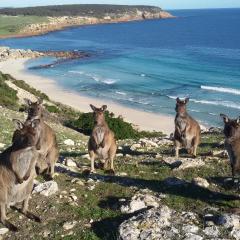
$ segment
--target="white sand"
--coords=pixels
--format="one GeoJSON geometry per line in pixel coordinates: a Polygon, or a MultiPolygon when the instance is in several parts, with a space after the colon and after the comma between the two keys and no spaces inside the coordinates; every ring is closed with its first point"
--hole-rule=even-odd
{"type": "Polygon", "coordinates": [[[91,111],[89,105],[90,103],[97,106],[100,106],[105,104],[108,105],[108,110],[114,113],[116,116],[121,115],[127,121],[132,123],[137,126],[142,130],[157,131],[161,131],[169,135],[174,129],[174,117],[164,115],[149,113],[142,110],[138,110],[123,106],[119,104],[114,103],[104,99],[98,99],[82,96],[76,92],[63,89],[62,87],[58,85],[54,80],[34,75],[29,73],[25,71],[24,65],[28,59],[21,59],[13,60],[11,59],[0,63],[0,72],[11,74],[15,78],[19,80],[23,80],[30,85],[39,90],[45,93],[53,100],[57,102],[63,103],[83,112],[87,112],[91,111]]]}

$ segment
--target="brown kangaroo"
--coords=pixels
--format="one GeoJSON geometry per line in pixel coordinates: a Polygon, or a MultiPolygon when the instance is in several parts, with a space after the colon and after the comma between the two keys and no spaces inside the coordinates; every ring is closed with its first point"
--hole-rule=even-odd
{"type": "Polygon", "coordinates": [[[92,105],[90,105],[94,113],[94,127],[88,143],[88,149],[91,161],[91,172],[95,172],[94,163],[96,155],[104,160],[105,160],[104,165],[104,169],[107,170],[109,166],[109,162],[110,164],[110,169],[113,174],[114,174],[114,165],[113,163],[117,148],[116,142],[114,134],[109,128],[105,120],[105,118],[104,113],[108,106],[104,105],[100,108],[98,108],[92,105]]]}
{"type": "Polygon", "coordinates": [[[236,172],[240,172],[240,117],[234,120],[223,114],[221,114],[219,115],[223,118],[224,124],[225,146],[225,147],[228,153],[232,170],[232,175],[233,179],[236,173],[236,172]]]}
{"type": "Polygon", "coordinates": [[[14,120],[17,126],[18,138],[14,138],[12,145],[3,152],[0,156],[0,198],[1,218],[1,222],[12,231],[17,231],[18,229],[6,219],[6,207],[15,205],[16,203],[23,202],[21,212],[29,218],[38,222],[40,222],[40,218],[34,215],[28,211],[28,204],[29,200],[33,187],[33,181],[36,175],[35,169],[35,165],[37,160],[38,154],[35,146],[37,143],[39,136],[39,130],[38,126],[41,122],[37,119],[32,121],[28,121],[27,123],[23,123],[18,120],[14,120]]]}
{"type": "Polygon", "coordinates": [[[46,171],[50,179],[52,179],[54,175],[54,171],[55,165],[59,157],[59,152],[57,144],[56,136],[54,132],[51,127],[50,127],[44,122],[43,117],[43,111],[42,100],[38,100],[37,102],[31,102],[31,100],[27,99],[25,99],[25,100],[29,107],[28,109],[28,113],[27,122],[28,120],[39,119],[40,121],[40,130],[41,128],[39,140],[36,146],[37,149],[39,153],[39,158],[37,162],[36,167],[37,174],[40,174],[46,171]]]}
{"type": "Polygon", "coordinates": [[[187,113],[186,106],[189,101],[189,97],[184,100],[180,100],[178,97],[176,100],[176,106],[175,111],[176,109],[175,126],[174,138],[175,148],[175,153],[176,157],[179,157],[179,148],[183,148],[187,149],[189,154],[192,154],[195,158],[197,154],[197,148],[200,142],[200,136],[201,132],[200,127],[197,121],[194,119],[187,113]]]}

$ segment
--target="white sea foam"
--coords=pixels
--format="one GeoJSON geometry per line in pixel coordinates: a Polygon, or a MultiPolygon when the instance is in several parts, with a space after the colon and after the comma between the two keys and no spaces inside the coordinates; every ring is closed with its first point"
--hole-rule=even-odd
{"type": "Polygon", "coordinates": [[[191,99],[192,102],[203,104],[210,105],[222,106],[236,109],[240,109],[240,104],[231,102],[229,101],[217,101],[201,100],[191,99]]]}
{"type": "Polygon", "coordinates": [[[117,94],[122,95],[127,95],[125,92],[117,91],[116,92],[117,94]]]}
{"type": "Polygon", "coordinates": [[[221,92],[233,94],[238,95],[240,95],[240,89],[226,88],[222,87],[206,86],[201,86],[201,89],[212,91],[221,92]]]}
{"type": "Polygon", "coordinates": [[[116,80],[111,79],[108,79],[100,81],[102,82],[109,85],[116,83],[116,80]]]}

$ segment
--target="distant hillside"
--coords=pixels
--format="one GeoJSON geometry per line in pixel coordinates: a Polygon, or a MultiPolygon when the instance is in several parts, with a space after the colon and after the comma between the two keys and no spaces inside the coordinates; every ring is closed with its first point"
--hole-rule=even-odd
{"type": "Polygon", "coordinates": [[[111,15],[117,15],[126,13],[131,14],[135,13],[138,11],[144,12],[148,12],[154,14],[163,10],[158,7],[135,5],[137,6],[119,5],[115,5],[93,4],[79,4],[77,5],[68,5],[46,6],[33,7],[21,8],[6,8],[0,9],[0,14],[8,15],[13,16],[19,15],[32,16],[49,16],[53,17],[68,16],[77,16],[82,15],[80,16],[97,17],[102,17],[106,15],[106,14],[111,15]]]}

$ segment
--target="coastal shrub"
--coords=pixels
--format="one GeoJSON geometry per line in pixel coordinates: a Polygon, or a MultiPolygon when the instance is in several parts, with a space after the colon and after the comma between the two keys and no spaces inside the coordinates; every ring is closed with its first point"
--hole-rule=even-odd
{"type": "Polygon", "coordinates": [[[5,81],[9,79],[9,75],[5,74],[4,74],[0,72],[0,105],[8,108],[16,110],[18,106],[18,102],[17,104],[18,99],[17,95],[17,91],[14,90],[7,85],[5,81]]]}
{"type": "Polygon", "coordinates": [[[60,112],[59,108],[53,105],[48,105],[46,104],[44,105],[48,112],[53,113],[59,113],[60,112]]]}
{"type": "MultiPolygon", "coordinates": [[[[151,137],[162,136],[164,135],[160,132],[153,132],[139,131],[134,128],[130,123],[126,122],[120,117],[115,117],[113,113],[107,112],[106,110],[105,115],[106,123],[107,121],[109,127],[115,134],[116,139],[135,139],[143,137],[151,137]]],[[[94,125],[93,113],[82,113],[77,120],[70,120],[65,122],[65,125],[69,127],[79,131],[87,135],[90,135],[94,125]]]]}
{"type": "Polygon", "coordinates": [[[36,96],[37,97],[41,98],[41,99],[49,101],[49,97],[44,93],[40,92],[42,91],[37,90],[26,83],[22,80],[13,80],[12,82],[17,86],[20,88],[21,88],[36,96]]]}

